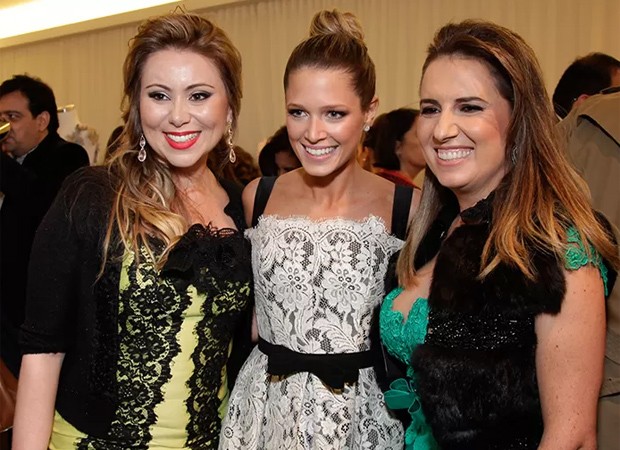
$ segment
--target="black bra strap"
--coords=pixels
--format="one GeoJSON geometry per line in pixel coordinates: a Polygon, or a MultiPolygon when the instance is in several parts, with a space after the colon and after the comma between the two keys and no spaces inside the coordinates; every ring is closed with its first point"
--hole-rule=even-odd
{"type": "Polygon", "coordinates": [[[263,213],[271,193],[276,180],[276,176],[271,176],[269,177],[261,177],[257,189],[254,201],[252,221],[251,226],[254,227],[258,224],[258,219],[263,213]]]}
{"type": "Polygon", "coordinates": [[[395,188],[393,205],[391,230],[392,234],[402,240],[405,240],[408,226],[409,215],[413,194],[413,187],[402,185],[396,185],[395,188]]]}

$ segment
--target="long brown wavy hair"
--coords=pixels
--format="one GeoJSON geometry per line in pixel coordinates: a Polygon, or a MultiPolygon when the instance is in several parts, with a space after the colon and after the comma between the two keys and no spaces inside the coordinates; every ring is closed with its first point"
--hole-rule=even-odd
{"type": "MultiPolygon", "coordinates": [[[[189,225],[186,219],[186,212],[171,176],[171,169],[167,162],[156,155],[147,142],[146,149],[148,157],[142,164],[137,158],[140,137],[142,132],[139,104],[142,74],[147,59],[156,52],[167,49],[187,50],[205,56],[217,67],[225,87],[229,106],[232,113],[232,126],[234,131],[238,119],[242,94],[241,79],[241,56],[224,31],[205,18],[198,15],[179,12],[170,14],[150,19],[142,23],[137,34],[130,42],[130,47],[123,66],[124,94],[122,106],[125,125],[121,139],[121,146],[106,164],[113,179],[118,180],[116,194],[109,219],[103,247],[104,259],[102,270],[108,257],[109,246],[116,237],[115,230],[125,249],[134,251],[136,258],[140,257],[139,248],[145,248],[149,256],[160,266],[165,262],[168,251],[187,230],[189,225]],[[154,252],[153,240],[163,243],[163,252],[154,252]]],[[[227,147],[218,145],[215,149],[222,148],[227,153],[227,147]]]]}
{"type": "MultiPolygon", "coordinates": [[[[442,56],[470,58],[484,63],[490,71],[499,92],[512,105],[512,114],[507,132],[505,154],[507,173],[495,191],[493,202],[493,225],[482,255],[480,277],[484,278],[501,262],[517,267],[529,278],[534,280],[537,276],[530,262],[530,255],[536,250],[555,254],[561,259],[566,251],[566,229],[572,225],[577,229],[583,242],[588,242],[614,266],[618,267],[620,262],[609,235],[596,219],[590,203],[588,187],[567,160],[556,130],[554,112],[544,85],[540,67],[533,50],[520,36],[508,29],[486,21],[469,20],[456,24],[447,24],[438,31],[428,49],[428,54],[423,67],[423,76],[430,63],[442,56]]],[[[426,172],[420,207],[413,219],[410,232],[397,264],[397,271],[400,283],[406,286],[414,285],[416,272],[412,262],[422,239],[444,205],[455,200],[454,193],[442,186],[431,172],[426,172]]]]}

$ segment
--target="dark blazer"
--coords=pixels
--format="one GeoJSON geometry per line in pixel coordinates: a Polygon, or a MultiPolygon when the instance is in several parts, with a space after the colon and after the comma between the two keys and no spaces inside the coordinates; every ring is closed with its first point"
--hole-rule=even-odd
{"type": "Polygon", "coordinates": [[[89,164],[89,158],[85,149],[79,145],[65,141],[55,132],[47,135],[39,145],[25,157],[21,165],[9,156],[1,152],[0,158],[0,191],[5,195],[0,212],[0,354],[7,365],[15,374],[19,370],[20,354],[17,342],[18,329],[24,319],[24,315],[27,271],[30,252],[35,231],[49,208],[63,181],[69,174],[81,167],[89,164]]]}

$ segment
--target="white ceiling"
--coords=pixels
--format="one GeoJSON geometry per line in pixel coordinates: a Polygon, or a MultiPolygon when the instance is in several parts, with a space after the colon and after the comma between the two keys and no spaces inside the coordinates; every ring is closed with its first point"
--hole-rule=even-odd
{"type": "Polygon", "coordinates": [[[91,6],[81,7],[91,0],[0,0],[0,48],[13,46],[62,36],[85,31],[139,21],[143,18],[145,13],[151,15],[169,12],[171,4],[181,4],[188,11],[224,5],[245,0],[114,0],[101,0],[91,6]],[[158,2],[161,6],[152,6],[158,2]],[[74,8],[77,3],[80,8],[74,8]],[[73,14],[66,14],[69,10],[73,14]]]}

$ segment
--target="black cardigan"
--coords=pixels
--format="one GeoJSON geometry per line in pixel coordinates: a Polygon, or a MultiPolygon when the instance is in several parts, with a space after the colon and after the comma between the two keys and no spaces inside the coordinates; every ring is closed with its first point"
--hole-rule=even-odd
{"type": "MultiPolygon", "coordinates": [[[[22,327],[20,343],[24,354],[66,352],[60,376],[56,406],[61,415],[79,430],[96,437],[105,437],[117,408],[116,370],[119,288],[121,265],[122,245],[118,243],[110,248],[109,258],[102,276],[98,278],[102,257],[102,246],[116,186],[104,168],[92,167],[77,172],[68,178],[36,234],[29,271],[30,275],[26,321],[22,327]]],[[[239,187],[220,180],[231,201],[225,210],[234,220],[238,230],[243,231],[244,224],[239,187]]],[[[246,339],[234,351],[235,372],[249,350],[249,330],[244,330],[246,339]]],[[[191,262],[181,256],[169,275],[176,277],[182,282],[183,274],[177,273],[191,262]]],[[[243,263],[246,271],[239,267],[231,271],[240,277],[251,277],[248,243],[247,258],[243,263]]],[[[249,318],[244,323],[249,329],[249,318]]]]}

